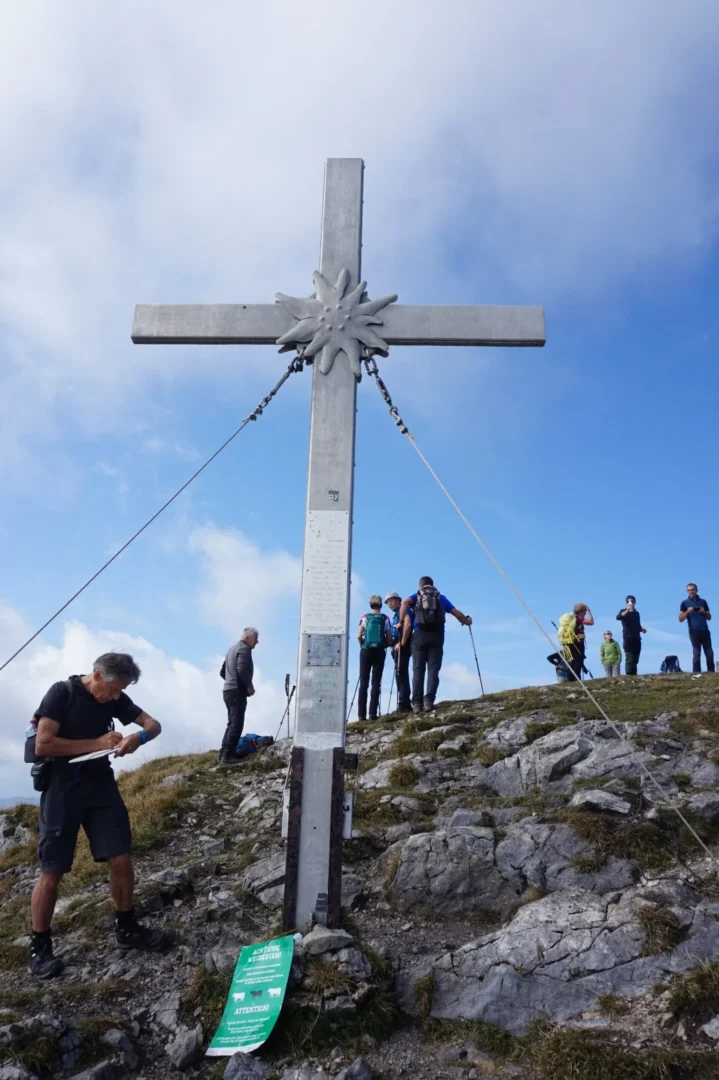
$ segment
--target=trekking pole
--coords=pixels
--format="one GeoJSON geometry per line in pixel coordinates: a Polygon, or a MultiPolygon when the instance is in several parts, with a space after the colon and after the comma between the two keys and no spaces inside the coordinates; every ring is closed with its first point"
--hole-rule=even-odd
{"type": "Polygon", "coordinates": [[[474,655],[476,665],[479,679],[482,696],[486,696],[485,695],[482,678],[479,665],[478,660],[477,652],[475,644],[471,625],[467,628],[469,629],[474,655]]]}
{"type": "Polygon", "coordinates": [[[358,678],[354,693],[353,694],[349,708],[346,719],[346,723],[348,723],[354,703],[355,699],[358,690],[360,678],[358,675],[358,678]]]}
{"type": "MultiPolygon", "coordinates": [[[[288,732],[287,737],[290,738],[290,719],[289,715],[290,711],[290,705],[296,689],[296,686],[293,685],[291,690],[288,694],[287,699],[287,703],[282,715],[280,722],[275,738],[275,742],[279,736],[286,715],[288,724],[288,732]]],[[[289,689],[289,683],[288,681],[287,686],[289,689]]],[[[289,680],[289,676],[286,678],[289,680]]]]}
{"type": "Polygon", "coordinates": [[[392,677],[389,695],[388,710],[388,714],[392,713],[391,712],[391,707],[392,695],[394,687],[396,666],[394,666],[393,669],[392,677]]]}

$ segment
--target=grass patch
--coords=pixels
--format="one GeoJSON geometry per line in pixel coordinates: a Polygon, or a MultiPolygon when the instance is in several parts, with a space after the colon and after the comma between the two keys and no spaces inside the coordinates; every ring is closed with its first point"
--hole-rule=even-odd
{"type": "Polygon", "coordinates": [[[436,985],[436,974],[433,968],[426,975],[417,979],[414,985],[413,992],[414,1001],[420,1017],[427,1020],[431,1015],[436,985]]]}
{"type": "Polygon", "coordinates": [[[679,1050],[665,1050],[648,1047],[640,1050],[628,1050],[581,1031],[540,1027],[539,1036],[525,1042],[529,1058],[537,1069],[541,1080],[681,1080],[711,1080],[715,1077],[719,1056],[714,1053],[696,1053],[679,1050]]]}
{"type": "Polygon", "coordinates": [[[488,768],[492,765],[508,756],[508,752],[503,751],[484,743],[479,746],[474,755],[474,758],[479,761],[483,767],[488,768]]]}
{"type": "Polygon", "coordinates": [[[669,1007],[675,1016],[698,1026],[706,1022],[719,1012],[719,961],[712,963],[702,962],[698,970],[680,977],[672,989],[669,1002],[669,1007]]]}
{"type": "Polygon", "coordinates": [[[400,761],[391,768],[388,775],[389,782],[391,786],[403,790],[411,789],[420,780],[420,774],[418,768],[409,762],[404,762],[400,761]]]}
{"type": "Polygon", "coordinates": [[[182,997],[182,1009],[188,1022],[194,1022],[194,1012],[198,1007],[202,1010],[201,1018],[208,1031],[214,1033],[220,1022],[232,980],[232,973],[209,973],[204,966],[199,966],[196,971],[190,985],[182,997]]]}
{"type": "Polygon", "coordinates": [[[683,789],[688,788],[691,784],[691,775],[684,773],[673,774],[672,778],[677,785],[679,787],[683,789]]]}
{"type": "Polygon", "coordinates": [[[682,929],[676,916],[671,909],[645,906],[638,912],[637,921],[644,931],[645,937],[643,956],[658,955],[671,950],[679,944],[683,936],[682,929]]]}
{"type": "Polygon", "coordinates": [[[338,1018],[328,1017],[321,1012],[321,995],[317,994],[317,1004],[313,1008],[290,997],[286,999],[281,1022],[277,1024],[265,1046],[264,1053],[275,1059],[290,1056],[303,1059],[320,1055],[332,1047],[340,1045],[357,1053],[361,1052],[363,1036],[368,1035],[379,1042],[393,1031],[399,1024],[399,1014],[394,998],[385,986],[375,986],[373,996],[356,1015],[338,1018]]]}
{"type": "Polygon", "coordinates": [[[552,721],[532,721],[525,727],[525,735],[527,743],[531,743],[555,730],[560,725],[552,721]]]}
{"type": "Polygon", "coordinates": [[[389,859],[384,885],[384,895],[387,896],[390,892],[396,878],[401,860],[402,854],[402,850],[396,850],[389,859]]]}
{"type": "MultiPolygon", "coordinates": [[[[692,851],[696,844],[676,815],[669,811],[662,812],[658,821],[630,820],[618,821],[598,813],[562,809],[557,812],[556,819],[569,825],[575,833],[590,844],[594,850],[591,856],[581,856],[573,864],[581,869],[580,860],[591,869],[597,869],[612,855],[633,860],[645,869],[667,869],[675,858],[692,851]]],[[[709,829],[705,823],[697,823],[699,834],[708,839],[709,829]]]]}
{"type": "Polygon", "coordinates": [[[435,1042],[443,1044],[458,1042],[469,1039],[475,1042],[479,1048],[487,1053],[503,1059],[518,1057],[521,1043],[505,1030],[492,1024],[481,1021],[441,1021],[430,1017],[423,1024],[424,1033],[435,1042]]]}
{"type": "Polygon", "coordinates": [[[597,1006],[601,1014],[605,1016],[614,1017],[625,1015],[630,1011],[630,1007],[627,1001],[611,994],[600,995],[597,1001],[597,1006]]]}

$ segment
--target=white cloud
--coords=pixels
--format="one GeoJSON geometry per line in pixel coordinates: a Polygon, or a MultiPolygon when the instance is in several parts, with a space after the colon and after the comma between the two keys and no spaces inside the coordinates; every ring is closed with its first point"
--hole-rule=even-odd
{"type": "MultiPolygon", "coordinates": [[[[104,651],[129,651],[137,660],[143,671],[140,683],[128,691],[135,701],[163,724],[163,733],[158,740],[140,751],[122,766],[135,767],[150,757],[218,748],[225,728],[226,713],[222,698],[222,683],[218,676],[222,657],[212,656],[201,666],[167,654],[144,638],[117,631],[98,631],[74,621],[64,624],[60,646],[54,646],[40,640],[32,645],[0,675],[3,706],[0,716],[0,796],[30,793],[29,766],[22,762],[24,732],[31,716],[51,683],[88,670],[95,658],[104,651]]],[[[254,680],[256,693],[249,703],[245,727],[249,731],[275,735],[285,702],[284,688],[280,683],[267,679],[258,663],[254,680]]],[[[26,635],[27,629],[17,612],[8,607],[0,607],[0,649],[6,654],[26,635]]]]}
{"type": "Polygon", "coordinates": [[[234,640],[245,625],[255,625],[261,631],[280,616],[287,625],[297,627],[302,560],[283,550],[266,552],[238,530],[219,528],[211,524],[193,529],[189,542],[190,550],[199,556],[202,581],[199,596],[200,611],[206,621],[225,630],[234,640]]]}
{"type": "MultiPolygon", "coordinates": [[[[397,288],[405,299],[461,299],[498,290],[549,300],[560,290],[594,292],[662,259],[695,259],[716,235],[717,202],[708,165],[715,93],[719,11],[713,0],[607,2],[482,5],[473,0],[448,0],[439,18],[430,2],[368,0],[361,10],[321,0],[310,6],[277,0],[250,7],[221,0],[203,10],[185,0],[128,1],[121,6],[24,0],[6,11],[0,45],[0,142],[10,148],[0,178],[0,320],[4,325],[4,361],[0,392],[0,464],[17,468],[30,442],[56,438],[70,422],[95,435],[126,428],[129,406],[174,379],[228,378],[234,359],[231,349],[133,348],[128,338],[135,301],[269,299],[276,291],[308,290],[316,257],[322,158],[359,153],[367,158],[367,257],[375,293],[397,288]],[[484,269],[458,271],[453,246],[459,235],[484,269]]],[[[244,350],[251,394],[254,351],[244,350]]]]}

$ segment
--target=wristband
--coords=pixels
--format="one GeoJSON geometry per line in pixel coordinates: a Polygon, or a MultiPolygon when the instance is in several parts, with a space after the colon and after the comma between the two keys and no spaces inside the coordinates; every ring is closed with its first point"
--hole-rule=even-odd
{"type": "Polygon", "coordinates": [[[148,738],[148,734],[146,730],[142,729],[140,733],[141,743],[141,745],[143,745],[147,742],[148,738]]]}

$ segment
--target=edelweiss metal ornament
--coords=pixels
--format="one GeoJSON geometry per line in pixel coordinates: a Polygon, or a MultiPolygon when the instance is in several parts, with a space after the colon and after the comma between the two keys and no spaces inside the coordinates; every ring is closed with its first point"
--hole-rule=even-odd
{"type": "Polygon", "coordinates": [[[351,292],[347,293],[351,275],[347,269],[341,269],[335,285],[331,285],[320,271],[312,274],[317,296],[308,299],[296,298],[277,292],[277,299],[299,322],[277,340],[278,345],[298,345],[309,343],[304,350],[304,357],[311,358],[321,351],[319,369],[322,374],[328,374],[338,353],[344,352],[349,361],[352,372],[359,378],[361,371],[360,360],[363,346],[387,356],[389,346],[372,327],[382,325],[382,320],[376,317],[377,313],[397,300],[397,294],[390,294],[375,300],[366,299],[366,282],[360,282],[351,292]]]}

